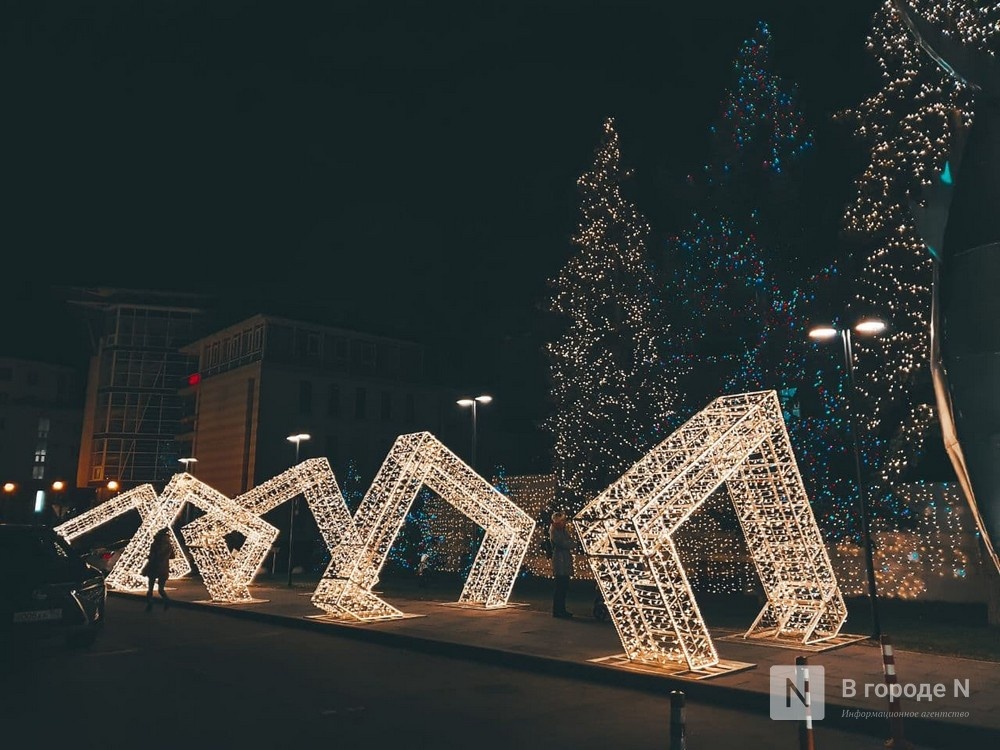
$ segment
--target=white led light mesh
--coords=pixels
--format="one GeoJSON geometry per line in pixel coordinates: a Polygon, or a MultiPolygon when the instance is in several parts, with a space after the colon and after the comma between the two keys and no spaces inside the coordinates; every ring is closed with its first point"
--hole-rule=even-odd
{"type": "MultiPolygon", "coordinates": [[[[69,542],[134,509],[139,513],[143,524],[153,512],[153,507],[160,502],[152,485],[144,484],[118,494],[109,500],[54,528],[54,530],[69,542]]],[[[174,558],[170,560],[170,578],[178,578],[187,575],[191,570],[188,560],[183,554],[173,529],[168,527],[170,541],[174,551],[174,558]]],[[[112,567],[112,571],[121,563],[121,556],[112,567]]],[[[109,577],[109,583],[117,581],[117,577],[109,577]]]]}
{"type": "MultiPolygon", "coordinates": [[[[278,530],[187,473],[174,475],[158,499],[151,486],[145,485],[128,492],[136,492],[132,500],[116,498],[93,510],[101,510],[105,505],[116,504],[102,513],[117,514],[130,509],[129,502],[139,502],[143,510],[142,524],[122,552],[117,564],[105,579],[109,587],[122,590],[145,590],[148,578],[141,574],[154,534],[161,528],[172,528],[186,503],[190,503],[204,512],[205,516],[180,530],[200,572],[204,583],[214,601],[235,603],[252,600],[247,587],[256,571],[258,562],[271,546],[278,530]],[[224,538],[200,534],[198,526],[204,518],[212,529],[220,525],[240,533],[245,538],[242,546],[235,550],[229,548],[224,538]]],[[[65,524],[69,534],[80,534],[82,516],[65,524]]],[[[113,516],[98,514],[102,523],[113,516]]],[[[184,559],[183,553],[175,552],[176,558],[184,559]]]]}
{"type": "Polygon", "coordinates": [[[219,492],[188,474],[184,473],[174,476],[161,497],[164,502],[160,507],[176,516],[185,501],[204,511],[205,515],[182,527],[181,532],[200,572],[213,602],[236,603],[253,601],[248,588],[262,561],[278,534],[278,529],[219,492]],[[231,548],[223,535],[216,534],[216,530],[224,527],[227,532],[236,531],[245,538],[237,550],[231,548]]]}
{"type": "Polygon", "coordinates": [[[465,464],[429,432],[398,436],[354,517],[354,532],[331,549],[331,561],[312,598],[313,603],[333,616],[347,619],[370,620],[399,617],[403,614],[371,593],[390,549],[420,488],[426,485],[483,529],[485,534],[459,599],[461,603],[497,609],[506,605],[525,554],[535,521],[465,464]]]}
{"type": "Polygon", "coordinates": [[[574,524],[629,660],[671,665],[686,662],[690,669],[705,669],[718,664],[719,658],[691,590],[673,539],[675,532],[723,482],[728,488],[768,601],[745,637],[769,637],[807,643],[836,637],[846,618],[846,609],[799,474],[774,390],[718,398],[678,429],[577,514],[574,524]]]}
{"type": "MultiPolygon", "coordinates": [[[[327,459],[317,458],[306,460],[236,498],[232,501],[248,514],[261,516],[300,494],[304,495],[305,501],[314,518],[321,535],[329,550],[351,542],[357,547],[354,523],[327,459]]],[[[225,517],[205,515],[186,525],[182,530],[187,540],[189,534],[198,538],[202,548],[217,548],[234,528],[225,517]]],[[[266,557],[269,548],[257,549],[257,560],[239,561],[245,569],[256,572],[266,557]]],[[[225,564],[225,558],[219,557],[219,564],[225,564]]]]}

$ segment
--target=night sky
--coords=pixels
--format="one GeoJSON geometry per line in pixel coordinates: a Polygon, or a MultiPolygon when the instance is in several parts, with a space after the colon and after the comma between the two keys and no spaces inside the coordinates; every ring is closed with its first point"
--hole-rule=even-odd
{"type": "Polygon", "coordinates": [[[784,1],[695,3],[684,11],[668,0],[553,2],[219,2],[176,0],[61,2],[8,0],[0,14],[2,237],[5,271],[1,354],[71,360],[87,350],[78,330],[67,323],[52,285],[96,285],[188,290],[217,294],[231,313],[273,312],[424,341],[433,348],[443,383],[494,392],[497,419],[530,420],[538,415],[545,387],[539,351],[545,286],[568,254],[577,216],[576,178],[591,162],[605,116],[616,116],[625,161],[636,170],[632,196],[659,236],[681,228],[672,195],[707,155],[708,127],[716,117],[739,45],[762,19],[772,27],[776,71],[799,86],[801,104],[817,142],[810,186],[815,192],[817,252],[835,252],[838,221],[865,155],[831,114],[858,101],[878,85],[874,62],[863,46],[877,2],[803,4],[784,1]]]}

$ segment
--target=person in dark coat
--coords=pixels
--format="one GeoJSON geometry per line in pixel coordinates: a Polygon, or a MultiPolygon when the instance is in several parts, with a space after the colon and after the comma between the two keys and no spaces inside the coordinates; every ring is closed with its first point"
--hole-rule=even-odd
{"type": "Polygon", "coordinates": [[[566,599],[570,578],[573,572],[573,557],[572,550],[573,542],[567,524],[568,519],[563,511],[556,511],[552,516],[549,532],[549,537],[552,547],[552,571],[555,583],[553,597],[553,616],[559,618],[570,618],[574,615],[566,610],[566,599]]]}
{"type": "Polygon", "coordinates": [[[147,561],[141,573],[148,578],[147,600],[146,611],[151,611],[153,604],[153,593],[154,583],[157,583],[160,596],[164,604],[164,609],[169,608],[170,600],[165,591],[165,585],[169,575],[169,562],[175,555],[169,536],[168,528],[161,528],[153,537],[147,561]]]}

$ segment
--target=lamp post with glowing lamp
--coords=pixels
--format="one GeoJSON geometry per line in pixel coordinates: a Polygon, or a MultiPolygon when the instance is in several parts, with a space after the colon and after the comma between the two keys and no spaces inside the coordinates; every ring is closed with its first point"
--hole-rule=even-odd
{"type": "Polygon", "coordinates": [[[486,395],[480,395],[472,398],[464,398],[457,400],[457,404],[464,408],[471,407],[472,419],[472,436],[471,467],[476,472],[477,448],[477,405],[482,404],[484,405],[489,403],[493,400],[492,396],[486,395]]]}
{"type": "MultiPolygon", "coordinates": [[[[292,560],[293,542],[294,524],[295,520],[298,496],[296,495],[292,500],[290,514],[289,533],[288,537],[289,545],[287,572],[287,586],[292,587],[292,560]]],[[[300,444],[304,441],[308,441],[311,437],[309,434],[303,433],[289,435],[286,439],[295,444],[295,465],[299,464],[300,444]]]]}
{"type": "MultiPolygon", "coordinates": [[[[852,327],[817,326],[809,330],[808,336],[815,340],[829,340],[840,336],[842,343],[842,351],[848,376],[847,402],[854,457],[856,479],[859,499],[858,504],[859,519],[861,527],[872,619],[873,639],[878,640],[881,635],[881,630],[877,599],[877,587],[874,564],[867,495],[863,479],[858,425],[856,416],[855,395],[855,371],[852,332],[852,327]]],[[[886,327],[885,321],[871,318],[861,320],[853,326],[853,333],[861,335],[875,335],[884,331],[886,327]]]]}

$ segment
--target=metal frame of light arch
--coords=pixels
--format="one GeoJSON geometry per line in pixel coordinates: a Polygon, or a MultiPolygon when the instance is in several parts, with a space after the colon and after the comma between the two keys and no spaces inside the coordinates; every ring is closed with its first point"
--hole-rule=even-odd
{"type": "Polygon", "coordinates": [[[673,539],[678,528],[725,482],[732,500],[768,601],[745,636],[807,645],[836,637],[846,618],[846,608],[795,462],[776,391],[762,391],[718,398],[674,432],[575,516],[575,527],[629,660],[673,666],[685,662],[691,670],[704,670],[719,664],[719,657],[696,602],[673,539]]]}

